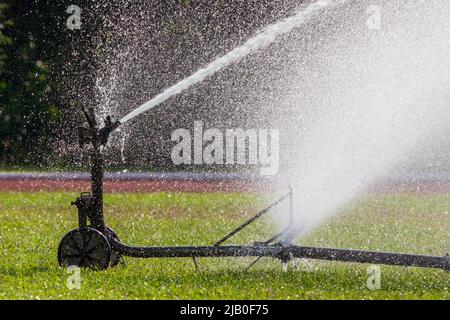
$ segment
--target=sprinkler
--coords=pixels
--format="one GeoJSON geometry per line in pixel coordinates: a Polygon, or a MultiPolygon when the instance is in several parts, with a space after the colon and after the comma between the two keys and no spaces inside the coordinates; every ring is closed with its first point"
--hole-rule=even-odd
{"type": "Polygon", "coordinates": [[[265,241],[246,245],[224,245],[225,242],[282,203],[289,202],[289,213],[292,220],[294,210],[293,205],[293,191],[290,187],[287,193],[243,223],[211,246],[187,246],[153,247],[130,246],[122,243],[114,231],[106,225],[103,210],[103,195],[104,161],[101,147],[107,143],[111,133],[120,126],[120,122],[113,122],[110,116],[104,120],[104,125],[100,128],[96,121],[92,108],[88,111],[83,110],[87,123],[79,128],[79,137],[80,147],[89,147],[91,162],[91,177],[92,189],[90,193],[83,193],[71,204],[78,209],[79,227],[66,234],[62,239],[58,248],[58,259],[60,266],[75,266],[97,270],[102,270],[118,265],[122,256],[138,258],[180,258],[185,257],[192,258],[198,271],[196,258],[205,257],[211,258],[228,257],[252,257],[256,259],[248,266],[247,271],[263,257],[269,257],[279,259],[285,267],[289,261],[295,258],[317,259],[321,260],[417,267],[450,270],[450,259],[448,255],[440,257],[408,254],[311,247],[300,246],[281,241],[284,235],[291,231],[289,227],[265,241]]]}

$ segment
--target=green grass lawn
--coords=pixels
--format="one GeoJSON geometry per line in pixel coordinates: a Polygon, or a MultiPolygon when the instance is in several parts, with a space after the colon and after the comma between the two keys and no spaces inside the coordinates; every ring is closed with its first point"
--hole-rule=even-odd
{"type": "MultiPolygon", "coordinates": [[[[298,270],[282,273],[280,263],[271,259],[265,259],[248,272],[242,272],[246,265],[251,262],[251,258],[199,259],[201,273],[196,272],[191,259],[124,259],[126,265],[100,272],[82,270],[81,290],[68,290],[67,280],[72,274],[57,265],[56,253],[58,244],[63,235],[77,225],[76,210],[68,205],[77,195],[68,193],[0,193],[0,298],[5,299],[319,299],[450,299],[450,281],[448,272],[440,270],[381,266],[381,290],[369,290],[366,286],[368,265],[314,261],[302,261],[298,270]]],[[[230,193],[196,194],[119,194],[106,196],[106,220],[126,244],[151,245],[210,245],[265,204],[261,196],[230,193]]],[[[441,255],[450,251],[449,233],[450,227],[450,197],[442,195],[385,195],[361,199],[352,204],[339,216],[329,221],[307,237],[299,240],[300,244],[321,246],[441,255]]],[[[234,244],[266,239],[272,229],[266,221],[262,221],[234,239],[234,244]]]]}

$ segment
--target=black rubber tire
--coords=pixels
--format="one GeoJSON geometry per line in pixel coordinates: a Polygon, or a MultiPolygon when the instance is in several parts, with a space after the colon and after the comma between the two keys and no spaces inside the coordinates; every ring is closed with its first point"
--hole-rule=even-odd
{"type": "MultiPolygon", "coordinates": [[[[121,255],[119,252],[112,250],[112,252],[110,262],[110,267],[116,267],[121,261],[121,255]]],[[[108,227],[106,227],[106,235],[108,238],[110,237],[118,241],[120,241],[119,237],[117,235],[114,231],[114,230],[108,227]]]]}
{"type": "Polygon", "coordinates": [[[95,270],[104,270],[109,267],[111,260],[111,247],[106,237],[102,233],[95,229],[87,227],[89,228],[77,229],[73,230],[64,236],[59,245],[58,250],[58,261],[60,266],[64,267],[73,266],[77,266],[81,268],[87,268],[95,270]]]}

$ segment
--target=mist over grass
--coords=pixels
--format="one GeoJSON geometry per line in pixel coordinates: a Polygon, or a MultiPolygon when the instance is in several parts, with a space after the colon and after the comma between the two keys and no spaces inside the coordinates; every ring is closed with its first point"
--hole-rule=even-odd
{"type": "MultiPolygon", "coordinates": [[[[377,1],[375,6],[379,11],[381,22],[377,28],[369,28],[367,24],[366,4],[356,4],[352,1],[346,6],[340,6],[324,14],[314,26],[320,26],[308,33],[312,38],[308,41],[318,45],[319,49],[309,56],[297,55],[295,49],[303,46],[295,41],[289,46],[293,72],[285,83],[286,94],[280,105],[279,110],[285,109],[283,117],[277,116],[275,122],[283,129],[284,137],[284,160],[283,181],[293,186],[296,217],[294,223],[295,227],[288,239],[305,235],[321,223],[335,214],[347,203],[363,192],[370,184],[421,157],[423,150],[439,141],[448,141],[450,117],[449,107],[450,65],[450,3],[446,1],[413,2],[409,1],[377,1]]],[[[441,153],[449,149],[440,149],[441,153]]]]}

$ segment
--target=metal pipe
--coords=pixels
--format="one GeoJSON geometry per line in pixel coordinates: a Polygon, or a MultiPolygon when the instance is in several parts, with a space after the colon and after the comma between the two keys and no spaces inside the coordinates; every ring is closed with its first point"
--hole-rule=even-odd
{"type": "Polygon", "coordinates": [[[205,246],[163,247],[137,247],[125,245],[114,239],[109,239],[112,249],[121,253],[122,255],[139,258],[169,258],[216,257],[247,257],[270,256],[275,257],[282,252],[282,248],[277,246],[238,246],[205,246]]]}
{"type": "Polygon", "coordinates": [[[103,156],[100,149],[101,148],[100,144],[98,140],[98,131],[95,129],[93,129],[93,135],[92,142],[93,150],[91,156],[91,160],[92,192],[92,206],[91,221],[94,226],[99,229],[103,229],[105,225],[103,213],[103,197],[104,165],[104,161],[103,156]]]}
{"type": "Polygon", "coordinates": [[[290,248],[291,252],[294,257],[302,258],[337,261],[348,262],[391,265],[430,268],[437,268],[446,270],[450,270],[450,257],[443,257],[419,255],[395,253],[391,253],[342,249],[332,249],[296,246],[291,246],[290,248]]]}
{"type": "Polygon", "coordinates": [[[172,258],[213,257],[273,257],[282,260],[293,258],[302,258],[334,261],[405,266],[450,270],[450,257],[444,257],[391,253],[338,249],[307,247],[291,245],[289,246],[273,245],[225,246],[196,246],[174,247],[135,247],[126,245],[121,243],[115,239],[111,238],[109,240],[113,249],[126,256],[141,258],[172,258]]]}

